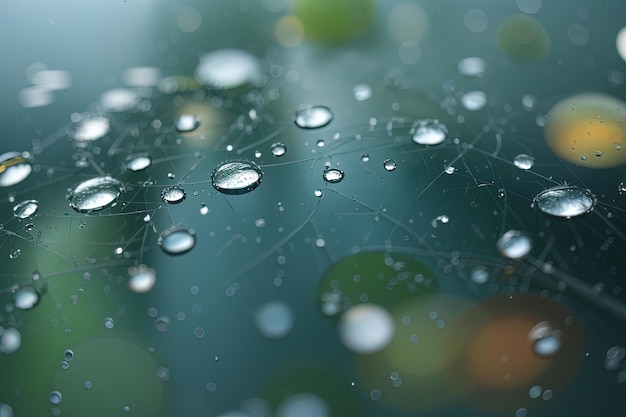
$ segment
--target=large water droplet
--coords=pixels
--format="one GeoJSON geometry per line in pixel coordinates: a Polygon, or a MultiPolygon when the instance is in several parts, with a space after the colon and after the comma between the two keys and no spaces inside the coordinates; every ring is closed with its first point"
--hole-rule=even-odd
{"type": "Polygon", "coordinates": [[[186,198],[186,194],[183,188],[179,186],[171,186],[163,189],[161,193],[161,199],[165,202],[171,204],[177,204],[181,202],[186,198]]]}
{"type": "Polygon", "coordinates": [[[520,154],[515,157],[513,162],[515,166],[516,167],[523,170],[528,170],[532,168],[534,164],[534,159],[532,156],[525,154],[520,154]]]}
{"type": "Polygon", "coordinates": [[[594,209],[596,202],[596,198],[589,190],[573,186],[557,186],[540,192],[534,199],[534,204],[541,213],[550,217],[569,219],[589,213],[594,209]]]}
{"type": "Polygon", "coordinates": [[[332,120],[334,116],[331,110],[324,106],[310,106],[301,109],[295,112],[293,118],[295,124],[299,127],[305,129],[311,129],[320,128],[329,124],[332,120]]]}
{"type": "Polygon", "coordinates": [[[323,174],[323,178],[326,182],[331,183],[337,183],[343,180],[344,176],[344,172],[341,170],[333,168],[328,168],[324,170],[323,174]]]}
{"type": "Polygon", "coordinates": [[[175,125],[176,130],[180,132],[190,132],[194,130],[199,127],[201,121],[199,117],[194,115],[187,114],[183,114],[176,120],[175,125]]]}
{"type": "Polygon", "coordinates": [[[123,190],[123,186],[121,182],[109,176],[98,177],[87,180],[81,183],[68,193],[67,198],[70,205],[75,211],[82,213],[87,213],[104,209],[115,205],[119,196],[123,190]]]}
{"type": "Polygon", "coordinates": [[[259,166],[252,161],[231,161],[225,162],[218,166],[213,172],[211,176],[213,186],[219,191],[226,194],[243,194],[251,191],[257,188],[260,184],[262,180],[262,172],[259,166]]]}
{"type": "Polygon", "coordinates": [[[73,136],[76,141],[83,142],[94,141],[103,137],[110,131],[110,119],[100,116],[82,116],[81,120],[76,125],[74,128],[73,136]]]}
{"type": "Polygon", "coordinates": [[[143,170],[147,168],[151,165],[152,161],[150,157],[146,154],[140,154],[136,155],[130,155],[126,160],[125,168],[130,171],[135,172],[143,170]]]}
{"type": "Polygon", "coordinates": [[[38,210],[39,204],[38,200],[26,200],[19,203],[13,207],[13,214],[16,218],[23,219],[30,217],[38,210]]]}
{"type": "Polygon", "coordinates": [[[509,230],[501,236],[497,243],[497,247],[502,256],[512,259],[520,259],[526,256],[530,251],[532,246],[529,238],[521,232],[516,230],[509,230]]]}
{"type": "Polygon", "coordinates": [[[195,71],[195,78],[200,82],[212,88],[221,89],[219,88],[229,89],[241,86],[247,83],[254,81],[260,74],[260,68],[257,58],[253,55],[245,51],[234,49],[220,49],[204,55],[200,57],[200,61],[195,71]]]}
{"type": "Polygon", "coordinates": [[[0,155],[0,187],[8,187],[19,183],[29,176],[32,170],[31,164],[29,160],[31,157],[28,152],[18,153],[20,152],[10,152],[0,155]]]}
{"type": "Polygon", "coordinates": [[[23,310],[28,310],[33,308],[39,303],[40,299],[40,295],[36,288],[31,285],[20,287],[20,288],[13,292],[12,296],[13,302],[16,308],[23,310]]]}
{"type": "Polygon", "coordinates": [[[278,157],[283,156],[286,152],[287,148],[284,144],[280,142],[276,142],[271,145],[271,151],[274,156],[278,157]]]}
{"type": "Polygon", "coordinates": [[[426,120],[423,120],[416,123],[413,128],[413,134],[412,139],[415,143],[423,145],[436,145],[441,143],[447,138],[447,127],[437,120],[431,119],[426,120]]]}
{"type": "Polygon", "coordinates": [[[17,329],[13,328],[2,328],[0,325],[0,353],[11,354],[15,352],[20,348],[21,344],[21,334],[17,329]]]}
{"type": "Polygon", "coordinates": [[[161,233],[158,239],[158,244],[162,249],[165,252],[169,254],[176,255],[186,253],[194,247],[196,242],[195,231],[184,226],[172,226],[161,233]]]}
{"type": "Polygon", "coordinates": [[[133,292],[138,293],[146,293],[152,289],[156,282],[156,273],[155,269],[150,268],[145,265],[141,264],[142,265],[132,266],[128,268],[129,279],[128,282],[128,286],[133,292]]]}

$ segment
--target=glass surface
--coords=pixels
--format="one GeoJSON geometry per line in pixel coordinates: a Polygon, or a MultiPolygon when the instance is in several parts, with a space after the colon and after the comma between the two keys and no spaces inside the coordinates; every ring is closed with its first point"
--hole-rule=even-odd
{"type": "Polygon", "coordinates": [[[413,416],[622,417],[626,379],[626,122],[626,2],[619,0],[486,0],[482,1],[266,0],[167,1],[163,0],[25,0],[0,4],[1,61],[0,194],[0,416],[217,416],[242,417],[413,416]]]}

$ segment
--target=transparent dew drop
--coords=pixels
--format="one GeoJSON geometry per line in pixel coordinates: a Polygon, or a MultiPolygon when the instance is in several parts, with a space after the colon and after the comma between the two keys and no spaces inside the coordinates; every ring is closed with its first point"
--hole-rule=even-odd
{"type": "Polygon", "coordinates": [[[78,123],[74,126],[73,139],[79,142],[88,142],[97,140],[105,136],[110,131],[111,125],[110,119],[102,116],[89,116],[83,115],[78,123]]]}
{"type": "Polygon", "coordinates": [[[626,192],[626,181],[624,181],[618,184],[618,190],[620,194],[626,192]]]}
{"type": "Polygon", "coordinates": [[[323,175],[323,179],[328,183],[336,183],[341,182],[344,178],[344,172],[341,170],[333,168],[328,168],[324,170],[323,175]]]}
{"type": "Polygon", "coordinates": [[[542,321],[533,327],[529,333],[528,338],[533,344],[533,350],[539,357],[550,357],[556,354],[560,349],[562,344],[561,339],[561,331],[553,328],[550,322],[542,321]]]}
{"type": "Polygon", "coordinates": [[[526,154],[520,154],[515,157],[513,162],[515,167],[516,167],[523,170],[528,170],[532,168],[534,164],[534,159],[533,157],[526,154]]]}
{"type": "Polygon", "coordinates": [[[171,204],[177,204],[182,202],[186,198],[186,194],[183,188],[179,186],[171,186],[163,189],[161,193],[161,199],[165,202],[171,204]]]}
{"type": "Polygon", "coordinates": [[[370,85],[366,84],[358,84],[354,86],[353,91],[353,95],[355,99],[356,100],[360,102],[363,101],[367,100],[372,97],[373,92],[372,88],[370,85]]]}
{"type": "Polygon", "coordinates": [[[114,328],[114,322],[113,318],[109,317],[106,317],[104,320],[104,327],[109,330],[114,328]]]}
{"type": "Polygon", "coordinates": [[[15,352],[20,348],[21,344],[21,334],[17,329],[9,327],[10,328],[2,328],[0,325],[0,353],[7,354],[11,354],[15,352]]]}
{"type": "Polygon", "coordinates": [[[136,293],[145,293],[151,290],[154,286],[156,282],[156,270],[143,264],[135,266],[128,267],[128,272],[129,278],[127,284],[130,290],[136,293]]]}
{"type": "Polygon", "coordinates": [[[323,191],[319,188],[314,191],[314,195],[317,197],[321,197],[323,195],[323,191]]]}
{"type": "Polygon", "coordinates": [[[203,203],[202,204],[200,210],[200,214],[204,216],[208,214],[210,211],[208,207],[203,203]]]}
{"type": "Polygon", "coordinates": [[[412,139],[415,143],[423,145],[436,145],[442,143],[446,139],[448,131],[445,125],[434,119],[427,119],[416,122],[412,129],[412,139]]]}
{"type": "Polygon", "coordinates": [[[480,111],[486,106],[487,102],[487,97],[485,93],[481,91],[472,91],[467,93],[462,96],[461,101],[464,108],[470,111],[480,111]]]}
{"type": "Polygon", "coordinates": [[[331,110],[327,107],[317,105],[319,106],[311,106],[303,108],[295,112],[293,118],[294,123],[299,127],[305,129],[313,129],[320,128],[329,124],[332,120],[334,116],[331,110]]]}
{"type": "Polygon", "coordinates": [[[68,362],[71,362],[74,358],[74,354],[73,350],[69,349],[66,349],[64,352],[64,360],[68,362]]]}
{"type": "Polygon", "coordinates": [[[13,215],[17,218],[21,219],[25,219],[32,216],[38,209],[40,203],[36,200],[26,200],[19,203],[13,207],[13,215]]]}
{"type": "Polygon", "coordinates": [[[194,230],[183,226],[172,226],[161,233],[158,239],[158,244],[164,252],[173,255],[178,255],[186,253],[194,247],[196,243],[195,232],[194,230]]]}
{"type": "Polygon", "coordinates": [[[101,210],[115,205],[119,196],[123,190],[123,186],[120,181],[109,176],[98,177],[87,180],[81,183],[68,193],[67,198],[70,206],[76,211],[80,213],[88,213],[101,210]]]}
{"type": "Polygon", "coordinates": [[[125,169],[132,172],[137,172],[145,169],[152,165],[152,161],[149,155],[145,154],[139,154],[135,155],[131,155],[127,157],[125,165],[125,169]]]}
{"type": "Polygon", "coordinates": [[[385,170],[390,172],[395,170],[397,168],[397,164],[395,160],[391,159],[385,159],[383,162],[383,166],[385,170]]]}
{"type": "Polygon", "coordinates": [[[369,154],[365,153],[363,154],[362,154],[360,158],[362,162],[367,162],[371,159],[370,158],[369,154]]]}
{"type": "Polygon", "coordinates": [[[273,156],[279,157],[285,155],[285,154],[287,150],[286,146],[282,143],[280,142],[276,142],[271,145],[271,152],[273,156]]]}
{"type": "Polygon", "coordinates": [[[177,131],[183,133],[190,132],[196,129],[200,126],[201,121],[199,117],[195,115],[188,114],[184,114],[179,116],[175,122],[175,127],[177,131]]]}
{"type": "Polygon", "coordinates": [[[325,146],[325,141],[322,139],[321,139],[317,141],[316,144],[317,147],[321,147],[320,148],[325,146]]]}
{"type": "Polygon", "coordinates": [[[62,400],[62,394],[60,391],[56,390],[49,393],[49,400],[50,404],[54,405],[58,405],[61,404],[62,400]]]}
{"type": "Polygon", "coordinates": [[[20,183],[29,176],[32,171],[31,158],[30,153],[26,152],[21,153],[17,152],[9,152],[0,155],[0,187],[8,187],[20,183]]]}
{"type": "Polygon", "coordinates": [[[269,339],[278,339],[287,336],[293,327],[294,321],[294,315],[292,309],[285,303],[277,301],[272,301],[263,305],[255,314],[254,321],[260,334],[269,339]]]}
{"type": "Polygon", "coordinates": [[[511,259],[520,259],[525,257],[530,251],[532,247],[530,239],[520,231],[514,230],[509,230],[501,236],[497,243],[497,248],[501,254],[501,255],[511,259]]]}
{"type": "Polygon", "coordinates": [[[239,161],[230,161],[222,163],[212,172],[211,176],[212,184],[216,190],[226,194],[235,195],[247,193],[257,188],[261,183],[263,174],[260,167],[253,162],[241,160],[239,161]]]}
{"type": "Polygon", "coordinates": [[[444,170],[446,174],[450,175],[454,174],[455,171],[456,173],[456,168],[450,165],[449,165],[445,167],[444,170]]]}
{"type": "Polygon", "coordinates": [[[12,297],[13,303],[15,307],[21,310],[28,310],[33,308],[39,303],[40,299],[40,294],[34,286],[30,285],[22,286],[12,293],[12,297]]]}
{"type": "Polygon", "coordinates": [[[545,190],[541,192],[534,198],[533,203],[536,208],[543,214],[549,217],[555,218],[568,219],[573,218],[587,214],[593,210],[597,201],[595,196],[589,190],[574,186],[557,186],[545,190]]]}

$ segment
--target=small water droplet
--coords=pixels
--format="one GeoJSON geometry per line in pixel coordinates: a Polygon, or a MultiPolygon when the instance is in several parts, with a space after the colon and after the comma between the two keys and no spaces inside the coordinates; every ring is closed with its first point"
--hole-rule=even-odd
{"type": "Polygon", "coordinates": [[[215,189],[223,193],[232,195],[239,194],[243,194],[251,191],[257,188],[261,183],[263,174],[259,166],[253,162],[240,160],[242,161],[230,161],[222,163],[215,169],[211,175],[212,183],[215,189]]]}
{"type": "Polygon", "coordinates": [[[28,152],[18,153],[20,152],[10,152],[0,155],[0,187],[8,187],[20,183],[29,176],[32,171],[31,160],[30,162],[31,157],[28,152]]]}
{"type": "Polygon", "coordinates": [[[583,161],[586,161],[587,159],[588,158],[584,155],[581,155],[580,159],[583,161]]]}
{"type": "Polygon", "coordinates": [[[534,164],[534,159],[533,157],[526,154],[520,154],[515,157],[513,162],[516,167],[523,170],[528,170],[532,168],[534,164]]]}
{"type": "Polygon", "coordinates": [[[358,84],[354,86],[353,91],[353,95],[356,101],[363,101],[367,100],[372,97],[373,92],[372,88],[370,85],[366,84],[358,84]]]}
{"type": "Polygon", "coordinates": [[[149,167],[152,162],[150,157],[146,154],[138,154],[132,155],[126,158],[126,162],[125,167],[128,171],[137,172],[145,169],[149,167]]]}
{"type": "Polygon", "coordinates": [[[28,310],[33,308],[39,303],[40,299],[40,294],[34,286],[30,285],[26,285],[15,290],[12,294],[13,303],[16,308],[23,310],[28,310]]]}
{"type": "Polygon", "coordinates": [[[73,350],[69,349],[66,349],[64,352],[64,360],[68,362],[72,361],[74,358],[74,354],[73,350]]]}
{"type": "Polygon", "coordinates": [[[558,352],[561,346],[561,331],[553,328],[550,322],[546,321],[542,321],[533,327],[529,333],[528,337],[531,342],[533,342],[533,349],[536,354],[542,357],[548,357],[552,356],[558,352]]]}
{"type": "Polygon", "coordinates": [[[104,320],[104,325],[106,329],[110,329],[114,328],[114,322],[113,318],[109,317],[106,317],[104,320]]]}
{"type": "Polygon", "coordinates": [[[588,190],[573,186],[557,186],[545,190],[541,192],[534,198],[533,203],[536,208],[543,214],[551,217],[568,219],[577,217],[591,212],[594,208],[597,200],[593,194],[588,190]]]}
{"type": "Polygon", "coordinates": [[[343,180],[344,176],[344,172],[338,169],[332,168],[328,168],[324,170],[323,174],[323,178],[326,182],[331,183],[337,183],[343,180]]]}
{"type": "Polygon", "coordinates": [[[360,158],[362,162],[367,162],[371,159],[370,158],[369,154],[365,153],[363,154],[362,154],[360,158]]]}
{"type": "Polygon", "coordinates": [[[74,210],[80,213],[88,213],[101,210],[115,205],[119,196],[123,190],[123,186],[121,182],[109,176],[98,177],[87,180],[81,183],[68,193],[67,198],[70,205],[74,210]]]}
{"type": "Polygon", "coordinates": [[[203,216],[208,214],[209,212],[209,208],[204,204],[206,203],[202,203],[200,210],[200,214],[203,215],[203,216]]]}
{"type": "Polygon", "coordinates": [[[456,168],[450,165],[449,165],[444,168],[446,174],[451,175],[456,171],[456,168]]]}
{"type": "Polygon", "coordinates": [[[145,265],[141,264],[136,266],[132,266],[128,268],[128,272],[129,278],[127,284],[130,290],[136,293],[146,293],[152,289],[156,282],[156,270],[145,265]]]}
{"type": "Polygon", "coordinates": [[[211,88],[218,89],[232,89],[254,81],[260,75],[260,66],[257,58],[248,52],[236,49],[219,49],[201,56],[199,63],[195,71],[195,77],[199,82],[204,84],[211,88]]]}
{"type": "Polygon", "coordinates": [[[479,284],[483,284],[487,282],[489,278],[489,275],[487,269],[483,266],[479,266],[474,268],[471,272],[471,279],[474,283],[479,284]]]}
{"type": "Polygon", "coordinates": [[[500,198],[504,198],[506,195],[506,193],[504,189],[503,188],[499,188],[501,189],[498,189],[497,193],[497,197],[500,198]]]}
{"type": "Polygon", "coordinates": [[[285,154],[287,150],[286,146],[282,143],[280,142],[276,142],[271,145],[271,151],[274,156],[279,157],[285,155],[285,154]]]}
{"type": "Polygon", "coordinates": [[[12,248],[9,254],[9,258],[12,259],[17,259],[21,254],[21,249],[17,248],[12,248]]]}
{"type": "Polygon", "coordinates": [[[186,253],[194,247],[196,242],[195,231],[184,226],[172,226],[161,233],[158,239],[158,244],[162,249],[165,252],[169,254],[176,255],[186,253]]]}
{"type": "Polygon", "coordinates": [[[62,401],[62,393],[59,391],[56,390],[49,393],[49,402],[54,405],[57,405],[61,403],[62,401]]]}
{"type": "Polygon", "coordinates": [[[323,191],[319,188],[314,191],[314,195],[317,197],[321,197],[323,193],[323,191]]]}
{"type": "Polygon", "coordinates": [[[183,188],[179,186],[171,186],[163,189],[161,193],[161,199],[165,202],[171,204],[177,204],[181,202],[186,198],[186,194],[183,188]]]}
{"type": "Polygon", "coordinates": [[[412,129],[413,132],[412,139],[415,143],[423,145],[436,145],[441,143],[446,139],[448,131],[445,125],[434,119],[425,119],[427,120],[422,120],[415,123],[412,129]]]}
{"type": "Polygon", "coordinates": [[[16,218],[23,219],[30,217],[38,210],[39,204],[38,200],[26,200],[19,203],[13,207],[13,214],[16,218]]]}
{"type": "Polygon", "coordinates": [[[497,248],[501,254],[501,255],[511,259],[520,259],[526,256],[531,251],[531,241],[526,235],[519,231],[515,230],[509,230],[501,236],[497,243],[497,248]]]}
{"type": "Polygon", "coordinates": [[[176,177],[176,175],[174,173],[170,172],[169,171],[167,175],[169,179],[175,179],[176,177]]]}
{"type": "Polygon", "coordinates": [[[461,99],[462,104],[467,110],[472,111],[477,111],[481,110],[486,106],[487,102],[487,97],[485,93],[481,91],[472,91],[463,95],[461,99]]]}
{"type": "Polygon", "coordinates": [[[317,147],[321,147],[320,148],[325,146],[325,141],[322,139],[321,139],[317,141],[316,144],[317,147]]]}
{"type": "Polygon", "coordinates": [[[299,127],[305,129],[311,129],[320,128],[329,124],[332,120],[334,116],[330,109],[324,106],[310,106],[301,109],[295,112],[293,118],[295,124],[299,127]]]}
{"type": "MultiPolygon", "coordinates": [[[[105,136],[110,130],[111,123],[109,118],[98,116],[82,115],[80,119],[73,128],[72,137],[78,142],[88,142],[97,140],[105,136]]],[[[85,145],[80,145],[78,146],[84,147],[85,145]]]]}
{"type": "Polygon", "coordinates": [[[175,123],[175,127],[178,132],[182,132],[184,133],[193,131],[199,127],[201,121],[199,117],[195,115],[188,114],[184,114],[179,116],[175,123]]]}
{"type": "Polygon", "coordinates": [[[0,353],[7,354],[11,354],[15,352],[20,348],[21,344],[21,334],[17,329],[9,327],[7,328],[2,328],[0,325],[0,353]]]}
{"type": "Polygon", "coordinates": [[[618,190],[620,194],[626,192],[626,181],[624,181],[618,184],[618,190]]]}
{"type": "Polygon", "coordinates": [[[383,161],[383,165],[385,170],[390,172],[395,170],[397,168],[397,164],[395,160],[391,159],[386,159],[383,161]]]}

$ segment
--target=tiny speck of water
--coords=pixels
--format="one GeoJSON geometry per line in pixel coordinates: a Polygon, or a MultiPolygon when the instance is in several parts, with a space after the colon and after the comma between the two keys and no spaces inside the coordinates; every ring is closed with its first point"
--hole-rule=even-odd
{"type": "Polygon", "coordinates": [[[323,179],[328,183],[336,183],[341,182],[344,178],[344,172],[341,170],[333,168],[329,168],[324,170],[323,175],[323,179]]]}
{"type": "Polygon", "coordinates": [[[204,204],[206,203],[202,203],[201,206],[200,210],[200,214],[203,215],[203,216],[208,214],[209,212],[209,208],[204,204]]]}
{"type": "Polygon", "coordinates": [[[321,139],[317,141],[316,144],[317,147],[321,147],[320,148],[325,146],[325,141],[322,139],[321,139]]]}
{"type": "Polygon", "coordinates": [[[384,168],[385,170],[390,172],[396,170],[397,166],[397,164],[395,160],[391,159],[385,159],[383,163],[384,168]]]}
{"type": "Polygon", "coordinates": [[[104,325],[106,329],[112,329],[114,326],[114,321],[112,318],[108,317],[104,319],[104,325]]]}
{"type": "Polygon", "coordinates": [[[151,165],[152,161],[148,155],[144,154],[138,155],[132,155],[127,158],[125,167],[128,171],[137,172],[143,170],[147,168],[151,165]]]}

